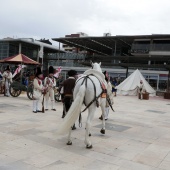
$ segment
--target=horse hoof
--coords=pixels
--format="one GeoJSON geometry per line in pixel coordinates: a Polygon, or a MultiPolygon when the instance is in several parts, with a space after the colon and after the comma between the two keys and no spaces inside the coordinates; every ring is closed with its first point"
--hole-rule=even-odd
{"type": "Polygon", "coordinates": [[[67,145],[72,145],[72,143],[73,142],[69,141],[68,140],[67,145]]]}
{"type": "Polygon", "coordinates": [[[92,147],[92,145],[88,146],[87,144],[86,147],[87,149],[91,149],[92,147]]]}
{"type": "Polygon", "coordinates": [[[89,133],[89,136],[91,136],[91,133],[89,133]]]}
{"type": "Polygon", "coordinates": [[[101,129],[100,133],[101,132],[103,134],[105,134],[105,129],[101,129]]]}

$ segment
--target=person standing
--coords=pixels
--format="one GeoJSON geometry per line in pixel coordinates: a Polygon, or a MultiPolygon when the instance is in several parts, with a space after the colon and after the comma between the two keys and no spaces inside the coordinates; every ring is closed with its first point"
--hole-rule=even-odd
{"type": "Polygon", "coordinates": [[[111,83],[112,83],[112,93],[113,91],[115,98],[116,96],[117,88],[116,90],[117,83],[117,79],[115,78],[114,77],[111,83]]]}
{"type": "Polygon", "coordinates": [[[39,101],[42,95],[42,93],[45,89],[43,86],[42,82],[43,76],[40,66],[39,68],[38,66],[35,74],[35,77],[33,81],[33,112],[35,112],[33,113],[42,112],[39,108],[39,106],[38,108],[39,101]]]}
{"type": "Polygon", "coordinates": [[[54,99],[54,89],[56,86],[56,80],[53,75],[54,75],[54,70],[53,66],[50,66],[49,69],[49,73],[48,77],[45,78],[44,82],[44,86],[48,88],[47,89],[45,96],[45,101],[46,105],[45,109],[47,112],[48,108],[49,98],[51,99],[51,110],[56,111],[56,109],[54,107],[54,102],[55,104],[54,99]]]}
{"type": "Polygon", "coordinates": [[[138,88],[139,99],[143,100],[141,99],[143,99],[143,94],[145,90],[144,85],[142,80],[140,80],[140,86],[138,88]]]}
{"type": "MultiPolygon", "coordinates": [[[[65,109],[65,114],[63,116],[64,118],[70,108],[73,100],[73,92],[76,80],[77,72],[78,71],[73,70],[69,70],[68,73],[68,77],[69,75],[68,79],[66,79],[63,83],[63,93],[64,97],[63,101],[65,109]]],[[[74,124],[72,128],[72,130],[75,130],[76,129],[75,124],[74,124]]]]}
{"type": "Polygon", "coordinates": [[[9,97],[10,96],[9,89],[10,85],[12,82],[12,73],[11,73],[9,65],[8,65],[3,74],[2,73],[3,81],[5,86],[5,90],[4,95],[5,96],[9,97]]]}
{"type": "MultiPolygon", "coordinates": [[[[108,97],[112,96],[112,86],[109,80],[109,77],[107,72],[106,71],[102,73],[105,75],[105,79],[107,83],[107,96],[110,96],[108,97]]],[[[109,108],[110,107],[108,102],[106,98],[105,112],[105,120],[108,120],[109,108]]],[[[103,116],[102,115],[98,118],[102,120],[103,120],[103,116]]],[[[110,104],[113,104],[113,99],[110,99],[112,103],[110,104]]]]}

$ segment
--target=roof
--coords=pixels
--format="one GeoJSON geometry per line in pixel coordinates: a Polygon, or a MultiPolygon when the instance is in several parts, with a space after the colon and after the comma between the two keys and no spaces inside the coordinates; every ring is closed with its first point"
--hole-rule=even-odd
{"type": "Polygon", "coordinates": [[[4,59],[0,60],[0,63],[9,63],[13,64],[11,63],[15,64],[17,64],[15,63],[22,64],[20,63],[24,64],[39,65],[41,64],[37,62],[26,56],[22,54],[16,54],[18,55],[13,55],[15,56],[8,57],[4,59]]]}
{"type": "Polygon", "coordinates": [[[70,37],[56,38],[52,38],[52,40],[65,44],[69,44],[68,45],[80,48],[97,53],[97,54],[106,55],[112,55],[116,45],[117,47],[121,48],[122,47],[128,48],[131,48],[131,46],[134,40],[137,39],[144,39],[148,40],[153,39],[170,39],[170,34],[153,34],[151,35],[123,35],[109,36],[103,37],[105,36],[96,37],[90,36],[92,37],[70,37]]]}
{"type": "Polygon", "coordinates": [[[7,42],[16,44],[21,43],[27,44],[27,47],[29,43],[30,46],[38,47],[43,46],[44,48],[44,52],[50,53],[54,53],[59,52],[64,53],[65,51],[60,49],[57,47],[56,46],[45,43],[35,40],[32,38],[25,38],[13,39],[7,38],[9,39],[0,39],[0,42],[7,42]]]}

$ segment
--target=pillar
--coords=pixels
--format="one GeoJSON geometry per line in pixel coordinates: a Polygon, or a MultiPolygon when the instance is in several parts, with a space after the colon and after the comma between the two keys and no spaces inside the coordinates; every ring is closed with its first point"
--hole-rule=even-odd
{"type": "Polygon", "coordinates": [[[19,54],[23,53],[22,52],[22,45],[23,44],[19,43],[19,54]]]}

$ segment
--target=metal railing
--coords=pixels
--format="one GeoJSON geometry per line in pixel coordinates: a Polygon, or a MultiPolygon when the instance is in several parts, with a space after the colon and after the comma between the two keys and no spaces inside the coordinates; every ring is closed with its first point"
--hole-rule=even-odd
{"type": "Polygon", "coordinates": [[[62,59],[69,60],[83,60],[87,57],[86,56],[85,54],[73,53],[57,53],[53,54],[49,54],[47,57],[48,60],[64,60],[62,59]]]}

